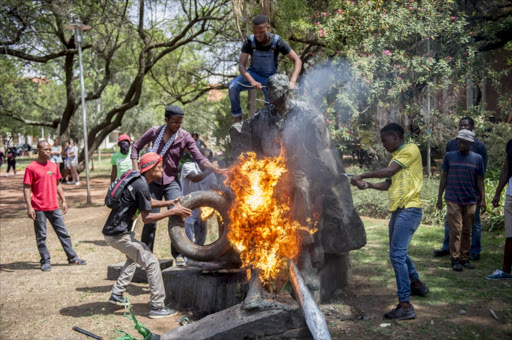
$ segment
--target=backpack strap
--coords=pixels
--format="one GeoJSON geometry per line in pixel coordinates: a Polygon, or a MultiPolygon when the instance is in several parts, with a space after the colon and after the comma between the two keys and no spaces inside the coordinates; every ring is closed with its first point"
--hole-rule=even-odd
{"type": "Polygon", "coordinates": [[[274,51],[276,49],[277,43],[280,38],[280,36],[276,34],[275,33],[271,48],[274,51]]]}
{"type": "Polygon", "coordinates": [[[253,50],[256,49],[256,44],[254,36],[254,34],[251,34],[249,37],[251,43],[251,47],[253,50]]]}

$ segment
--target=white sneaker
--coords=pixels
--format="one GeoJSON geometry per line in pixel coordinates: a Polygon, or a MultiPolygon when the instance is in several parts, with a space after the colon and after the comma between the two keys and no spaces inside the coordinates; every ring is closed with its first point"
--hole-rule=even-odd
{"type": "Polygon", "coordinates": [[[76,185],[80,185],[81,184],[79,180],[78,182],[74,183],[76,185]]]}
{"type": "Polygon", "coordinates": [[[75,185],[75,182],[73,181],[69,182],[68,182],[65,184],[71,185],[75,185]]]}
{"type": "Polygon", "coordinates": [[[7,172],[5,175],[5,177],[8,177],[9,176],[7,172]]]}

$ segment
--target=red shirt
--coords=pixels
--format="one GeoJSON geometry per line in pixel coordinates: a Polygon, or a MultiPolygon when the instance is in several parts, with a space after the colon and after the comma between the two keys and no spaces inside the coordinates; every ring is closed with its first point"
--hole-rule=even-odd
{"type": "Polygon", "coordinates": [[[51,211],[59,209],[59,205],[57,191],[57,181],[62,178],[57,164],[48,160],[45,164],[38,163],[37,161],[32,161],[25,170],[24,183],[31,186],[32,194],[31,204],[34,209],[40,211],[51,211]]]}

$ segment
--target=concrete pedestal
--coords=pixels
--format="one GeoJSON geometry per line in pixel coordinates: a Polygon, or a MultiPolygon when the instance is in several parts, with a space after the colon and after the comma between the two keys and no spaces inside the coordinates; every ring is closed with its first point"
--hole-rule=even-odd
{"type": "Polygon", "coordinates": [[[166,269],[162,272],[167,298],[165,303],[171,303],[172,307],[181,310],[193,310],[198,317],[214,313],[238,304],[242,302],[248,289],[248,283],[246,271],[242,269],[206,269],[199,267],[183,266],[185,267],[171,267],[166,269]]]}
{"type": "Polygon", "coordinates": [[[243,310],[240,304],[207,316],[200,320],[171,330],[161,336],[161,340],[187,339],[206,340],[243,339],[263,339],[267,340],[288,339],[312,339],[311,334],[297,305],[292,302],[292,309],[288,311],[283,310],[249,311],[243,310]]]}

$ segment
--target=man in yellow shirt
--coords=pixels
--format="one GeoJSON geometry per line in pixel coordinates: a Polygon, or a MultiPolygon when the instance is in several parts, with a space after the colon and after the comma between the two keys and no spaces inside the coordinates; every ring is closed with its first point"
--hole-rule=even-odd
{"type": "Polygon", "coordinates": [[[397,284],[399,303],[395,309],[384,315],[384,318],[402,320],[414,319],[417,315],[410,301],[410,295],[426,295],[430,289],[420,280],[414,264],[406,252],[408,248],[414,233],[420,224],[422,215],[419,194],[423,182],[421,156],[418,147],[412,143],[405,143],[403,138],[404,134],[403,128],[395,123],[390,123],[381,129],[380,134],[382,143],[385,149],[393,155],[388,167],[354,176],[350,183],[362,190],[369,188],[388,191],[389,209],[392,213],[389,225],[390,258],[395,274],[397,284]],[[385,182],[373,183],[363,181],[367,178],[385,178],[385,182]]]}

